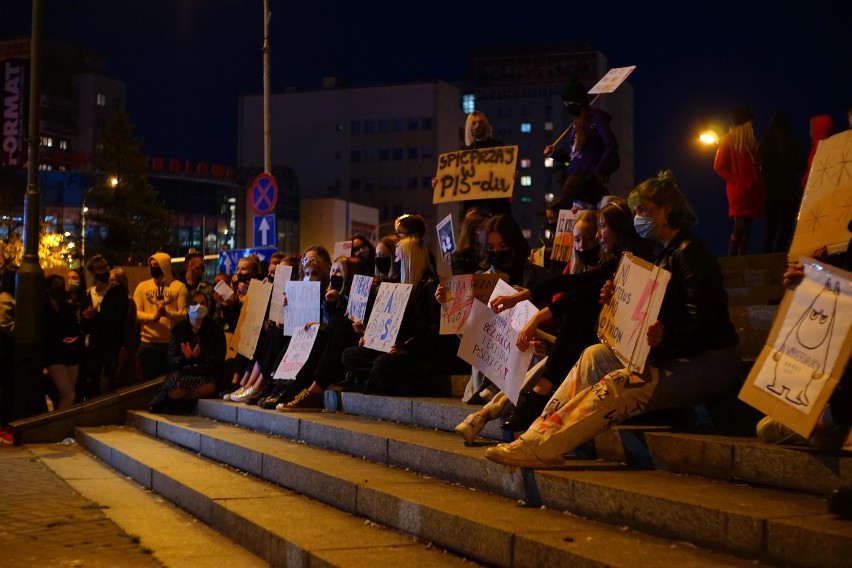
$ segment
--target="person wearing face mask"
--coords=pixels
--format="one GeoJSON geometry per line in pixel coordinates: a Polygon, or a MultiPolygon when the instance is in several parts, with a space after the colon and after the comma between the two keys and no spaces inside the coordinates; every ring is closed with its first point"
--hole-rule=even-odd
{"type": "Polygon", "coordinates": [[[119,352],[124,343],[124,324],[130,302],[126,288],[110,280],[110,268],[106,259],[100,255],[95,255],[88,260],[86,267],[95,284],[88,289],[82,300],[81,307],[81,322],[83,330],[87,337],[83,394],[86,399],[108,392],[114,388],[119,352]]]}
{"type": "Polygon", "coordinates": [[[359,258],[362,264],[369,270],[373,270],[375,262],[375,249],[372,243],[364,235],[356,234],[352,238],[352,247],[350,256],[359,258]]]}
{"type": "Polygon", "coordinates": [[[468,209],[463,219],[455,251],[450,256],[450,262],[453,275],[468,274],[473,274],[481,270],[485,249],[485,224],[491,216],[478,208],[473,207],[468,209]]]}
{"type": "Polygon", "coordinates": [[[554,145],[547,145],[544,150],[545,157],[552,157],[555,162],[567,165],[567,175],[583,172],[588,172],[598,176],[605,184],[620,165],[619,146],[616,138],[610,127],[611,117],[606,112],[590,106],[586,90],[577,77],[572,77],[563,91],[563,102],[569,115],[574,118],[565,140],[568,150],[564,152],[555,150],[554,145]]]}
{"type": "Polygon", "coordinates": [[[174,278],[171,266],[171,257],[167,254],[159,252],[149,257],[148,264],[151,278],[139,283],[135,289],[133,298],[137,308],[137,319],[140,325],[140,344],[137,351],[137,358],[141,366],[143,379],[146,380],[164,374],[168,371],[167,353],[173,325],[187,317],[187,310],[186,306],[187,292],[185,285],[174,278]]]}
{"type": "Polygon", "coordinates": [[[149,411],[157,413],[185,413],[191,410],[191,404],[197,399],[215,395],[223,378],[223,370],[226,348],[225,336],[222,329],[208,314],[208,296],[199,290],[192,294],[187,317],[174,326],[168,348],[168,362],[170,370],[160,388],[149,404],[149,411]]]}
{"type": "MultiPolygon", "coordinates": [[[[702,404],[735,392],[742,384],[742,367],[736,331],[729,318],[727,295],[718,261],[712,251],[691,233],[696,219],[670,171],[642,183],[631,192],[628,202],[636,214],[636,225],[643,227],[660,248],[653,263],[672,273],[664,294],[657,321],[651,323],[643,340],[650,346],[650,356],[642,373],[626,368],[607,345],[597,344],[584,350],[564,381],[548,402],[541,416],[514,442],[495,446],[486,451],[485,457],[500,464],[529,468],[559,467],[565,463],[564,455],[614,425],[634,416],[661,409],[702,404]]],[[[601,292],[601,299],[607,304],[612,298],[616,288],[609,280],[601,292]]]]}
{"type": "Polygon", "coordinates": [[[56,409],[63,409],[72,405],[75,397],[75,387],[79,371],[79,366],[83,358],[84,340],[73,306],[68,303],[65,280],[62,276],[56,274],[45,277],[45,287],[46,297],[45,314],[44,363],[48,376],[57,388],[59,398],[56,404],[56,409]]]}

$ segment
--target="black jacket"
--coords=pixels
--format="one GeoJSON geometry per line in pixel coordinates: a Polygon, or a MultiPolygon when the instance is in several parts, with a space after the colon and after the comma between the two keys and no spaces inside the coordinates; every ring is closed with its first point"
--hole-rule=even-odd
{"type": "MultiPolygon", "coordinates": [[[[105,349],[117,349],[124,344],[125,322],[130,301],[126,287],[116,284],[108,288],[103,297],[98,310],[92,319],[81,318],[81,323],[84,333],[88,335],[90,347],[105,349]]],[[[84,296],[81,302],[81,311],[93,305],[90,289],[84,296]]]]}
{"type": "Polygon", "coordinates": [[[205,317],[197,333],[194,332],[188,318],[177,323],[172,330],[168,351],[168,360],[171,371],[180,370],[195,376],[212,376],[217,382],[222,380],[226,350],[226,345],[224,332],[217,322],[209,317],[205,317]],[[191,347],[201,344],[199,358],[188,360],[184,357],[181,347],[181,343],[189,343],[191,347]]]}

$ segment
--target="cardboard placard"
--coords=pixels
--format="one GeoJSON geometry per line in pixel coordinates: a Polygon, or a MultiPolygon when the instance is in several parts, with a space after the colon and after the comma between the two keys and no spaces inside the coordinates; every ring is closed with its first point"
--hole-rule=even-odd
{"type": "Polygon", "coordinates": [[[287,304],[284,308],[284,336],[291,336],[294,328],[303,327],[308,323],[321,321],[320,306],[320,282],[291,281],[286,284],[287,304]]]}
{"type": "MultiPolygon", "coordinates": [[[[538,308],[528,300],[523,300],[511,308],[500,313],[501,317],[508,320],[511,327],[519,332],[538,311],[538,308]]],[[[491,300],[499,296],[507,296],[515,294],[517,292],[506,280],[500,280],[496,284],[492,292],[486,305],[490,305],[491,300]]]]}
{"type": "Polygon", "coordinates": [[[470,314],[462,331],[462,337],[457,355],[476,368],[502,390],[513,403],[517,404],[518,395],[522,386],[533,355],[533,348],[522,352],[516,346],[517,332],[506,319],[495,313],[482,302],[474,300],[470,314]]]}
{"type": "Polygon", "coordinates": [[[345,315],[354,322],[363,321],[366,311],[369,295],[373,282],[373,277],[362,275],[354,275],[350,290],[349,298],[345,315]]]}
{"type": "Polygon", "coordinates": [[[852,347],[852,274],[809,258],[801,258],[805,273],[803,282],[785,294],[766,342],[740,393],[739,398],[805,437],[810,436],[819,417],[848,364],[852,347]]]}
{"type": "Polygon", "coordinates": [[[334,243],[333,251],[331,256],[332,262],[336,259],[341,256],[345,256],[347,257],[351,256],[352,242],[351,240],[347,240],[334,243]]]}
{"type": "Polygon", "coordinates": [[[270,299],[269,319],[279,325],[283,323],[284,317],[284,311],[283,300],[287,283],[291,280],[293,266],[279,264],[276,267],[272,291],[270,299]]]}
{"type": "Polygon", "coordinates": [[[545,265],[545,251],[546,247],[542,246],[531,251],[531,263],[537,266],[544,267],[545,265]]]}
{"type": "Polygon", "coordinates": [[[274,379],[295,380],[298,373],[303,367],[309,357],[314,345],[319,329],[319,325],[312,325],[306,329],[303,327],[291,329],[292,337],[286,351],[280,363],[273,376],[274,379]]]}
{"type": "Polygon", "coordinates": [[[249,283],[248,291],[246,297],[246,302],[241,310],[246,313],[240,330],[238,352],[249,359],[253,357],[266,316],[266,310],[273,287],[272,283],[252,279],[249,283]]]}
{"type": "Polygon", "coordinates": [[[512,196],[518,155],[518,146],[503,146],[499,147],[456,151],[439,155],[436,177],[438,181],[433,194],[433,204],[465,200],[497,198],[508,198],[512,196]]]}
{"type": "Polygon", "coordinates": [[[447,291],[447,299],[441,306],[440,335],[461,334],[462,328],[468,317],[474,299],[487,303],[498,281],[508,280],[508,275],[501,273],[485,273],[472,275],[458,275],[444,279],[442,283],[447,291]]]}
{"type": "Polygon", "coordinates": [[[396,341],[407,303],[413,288],[412,284],[382,282],[379,287],[373,307],[364,335],[364,347],[388,353],[396,341]]]}
{"type": "Polygon", "coordinates": [[[852,130],[847,130],[821,141],[813,160],[803,197],[788,257],[792,261],[804,256],[813,256],[817,250],[825,246],[831,254],[845,250],[849,243],[850,235],[848,228],[852,212],[852,165],[849,160],[852,155],[852,130]]]}
{"type": "Polygon", "coordinates": [[[589,90],[588,94],[604,94],[614,92],[636,68],[636,65],[619,68],[612,68],[589,90]]]}
{"type": "Polygon", "coordinates": [[[560,209],[557,224],[556,230],[553,241],[553,245],[551,255],[551,260],[563,262],[568,262],[571,258],[573,247],[573,229],[577,216],[572,210],[566,210],[560,209]]]}
{"type": "Polygon", "coordinates": [[[598,322],[598,336],[603,343],[608,346],[624,365],[628,369],[642,374],[650,349],[646,337],[647,329],[657,318],[671,273],[628,253],[624,253],[614,277],[615,293],[608,303],[602,309],[598,322]]]}

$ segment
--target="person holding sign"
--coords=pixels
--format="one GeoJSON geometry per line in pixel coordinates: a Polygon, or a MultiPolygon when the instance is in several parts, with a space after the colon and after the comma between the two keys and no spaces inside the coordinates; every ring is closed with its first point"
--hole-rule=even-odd
{"type": "Polygon", "coordinates": [[[442,338],[454,336],[439,336],[440,306],[432,299],[439,281],[429,258],[429,252],[421,240],[411,236],[403,236],[397,244],[396,257],[400,266],[400,283],[414,286],[402,316],[396,340],[388,354],[363,346],[363,337],[360,345],[344,349],[342,357],[343,364],[350,373],[365,382],[364,392],[409,396],[443,394],[442,387],[449,389],[449,385],[436,384],[436,377],[453,358],[452,344],[442,338]]]}
{"type": "MultiPolygon", "coordinates": [[[[630,193],[629,203],[636,213],[634,223],[639,234],[663,246],[654,263],[672,274],[665,291],[657,320],[648,327],[646,337],[637,337],[635,341],[645,341],[651,347],[651,355],[642,373],[626,367],[607,345],[598,344],[586,349],[548,403],[542,416],[514,442],[489,448],[485,457],[500,464],[532,468],[556,467],[565,464],[564,455],[610,427],[636,415],[664,408],[704,403],[735,391],[741,383],[742,367],[736,331],[728,316],[727,296],[718,262],[710,249],[689,231],[697,221],[670,171],[642,183],[630,193]]],[[[602,292],[602,298],[609,304],[616,287],[609,281],[602,292]]],[[[621,294],[636,292],[621,288],[621,294]]],[[[639,300],[637,310],[646,306],[639,300]]]]}
{"type": "Polygon", "coordinates": [[[472,274],[481,271],[484,258],[486,235],[486,223],[491,216],[476,207],[471,207],[466,213],[462,222],[456,249],[450,256],[450,264],[453,275],[472,274]]]}
{"type": "Polygon", "coordinates": [[[545,157],[552,157],[554,161],[567,164],[567,175],[583,172],[589,172],[598,176],[606,183],[610,176],[620,167],[619,148],[617,140],[610,127],[611,117],[605,112],[590,105],[587,92],[577,77],[572,77],[563,92],[563,102],[568,113],[575,118],[568,133],[567,141],[570,148],[568,152],[556,152],[554,144],[546,146],[543,153],[545,157]]]}

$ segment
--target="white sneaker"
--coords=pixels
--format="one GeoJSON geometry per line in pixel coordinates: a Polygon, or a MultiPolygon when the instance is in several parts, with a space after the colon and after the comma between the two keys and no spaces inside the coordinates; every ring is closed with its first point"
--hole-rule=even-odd
{"type": "Polygon", "coordinates": [[[768,416],[766,416],[758,422],[756,429],[757,436],[763,443],[770,444],[808,444],[805,438],[788,427],[768,416]]]}
{"type": "Polygon", "coordinates": [[[487,422],[487,418],[478,413],[473,413],[466,417],[464,421],[459,424],[455,427],[455,431],[468,443],[472,443],[485,426],[487,422]]]}

